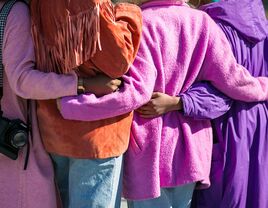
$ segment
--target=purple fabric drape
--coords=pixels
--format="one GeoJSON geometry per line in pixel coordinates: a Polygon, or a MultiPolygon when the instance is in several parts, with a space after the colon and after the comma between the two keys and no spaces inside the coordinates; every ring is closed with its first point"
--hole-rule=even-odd
{"type": "MultiPolygon", "coordinates": [[[[268,202],[268,102],[248,103],[234,101],[230,110],[224,115],[212,121],[214,128],[214,133],[217,143],[214,144],[211,172],[210,176],[211,182],[211,186],[209,189],[196,191],[194,195],[192,207],[198,207],[213,208],[218,207],[223,208],[243,208],[245,207],[268,208],[268,202]]],[[[227,0],[216,3],[210,4],[202,8],[205,11],[217,22],[226,35],[232,47],[235,56],[238,62],[247,68],[253,76],[268,76],[268,25],[261,0],[227,0]]],[[[227,98],[210,85],[202,86],[199,83],[191,88],[188,92],[182,95],[185,108],[185,115],[192,116],[199,118],[214,118],[221,114],[228,109],[230,102],[227,98]]]]}

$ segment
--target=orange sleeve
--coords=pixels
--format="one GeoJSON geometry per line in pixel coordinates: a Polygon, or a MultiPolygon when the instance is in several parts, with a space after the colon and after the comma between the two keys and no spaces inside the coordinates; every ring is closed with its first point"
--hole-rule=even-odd
{"type": "Polygon", "coordinates": [[[105,6],[100,8],[100,39],[102,51],[98,49],[90,61],[101,71],[112,78],[116,78],[120,77],[128,71],[129,67],[133,62],[139,47],[141,35],[142,25],[142,20],[141,11],[139,7],[135,5],[131,4],[124,3],[120,3],[116,5],[111,7],[105,6]]]}

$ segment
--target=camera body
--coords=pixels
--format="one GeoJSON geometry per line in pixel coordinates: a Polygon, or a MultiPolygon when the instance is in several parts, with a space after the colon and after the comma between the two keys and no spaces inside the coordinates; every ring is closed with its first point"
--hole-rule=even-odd
{"type": "Polygon", "coordinates": [[[26,124],[22,121],[19,119],[10,120],[10,119],[0,116],[0,153],[1,153],[14,160],[16,160],[18,156],[18,151],[24,146],[28,143],[28,128],[26,124]]]}

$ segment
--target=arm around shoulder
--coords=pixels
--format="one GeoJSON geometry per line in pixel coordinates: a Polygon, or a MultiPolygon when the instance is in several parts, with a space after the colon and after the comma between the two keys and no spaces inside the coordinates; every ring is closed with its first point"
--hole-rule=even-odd
{"type": "Polygon", "coordinates": [[[254,78],[249,72],[249,71],[242,66],[238,64],[234,56],[229,43],[225,35],[212,19],[207,16],[206,22],[207,24],[203,26],[207,28],[207,33],[208,43],[205,57],[203,62],[201,71],[199,79],[208,81],[219,90],[231,98],[242,101],[249,102],[261,101],[268,100],[268,77],[260,77],[254,78]]]}
{"type": "MultiPolygon", "coordinates": [[[[123,85],[119,91],[106,95],[102,97],[98,98],[93,94],[82,95],[74,97],[66,97],[61,99],[61,113],[64,118],[68,119],[86,121],[98,120],[113,117],[127,113],[138,108],[143,105],[149,101],[152,95],[154,88],[157,75],[157,71],[153,62],[151,53],[155,50],[154,46],[150,46],[146,41],[148,39],[144,38],[141,41],[140,47],[134,62],[127,74],[123,76],[123,85]]],[[[151,34],[147,33],[143,35],[145,36],[151,34]]]]}

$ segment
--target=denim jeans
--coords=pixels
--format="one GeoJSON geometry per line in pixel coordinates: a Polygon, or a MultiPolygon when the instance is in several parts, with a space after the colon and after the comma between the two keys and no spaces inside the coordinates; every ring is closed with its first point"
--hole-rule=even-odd
{"type": "Polygon", "coordinates": [[[54,164],[56,180],[60,193],[63,205],[64,208],[120,208],[122,185],[122,156],[114,158],[102,159],[77,159],[55,155],[51,155],[54,164]]]}
{"type": "Polygon", "coordinates": [[[190,207],[192,198],[192,195],[195,187],[195,183],[190,183],[192,184],[188,184],[172,188],[161,188],[161,196],[157,198],[145,200],[137,201],[128,201],[128,208],[186,208],[190,207]]]}

